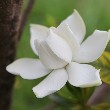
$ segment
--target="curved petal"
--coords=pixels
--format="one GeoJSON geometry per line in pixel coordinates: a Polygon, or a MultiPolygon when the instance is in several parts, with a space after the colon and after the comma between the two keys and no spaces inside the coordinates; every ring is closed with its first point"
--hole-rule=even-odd
{"type": "Polygon", "coordinates": [[[57,69],[59,70],[55,70],[50,73],[42,82],[33,88],[33,92],[34,92],[37,98],[42,98],[55,92],[61,89],[66,83],[68,79],[68,77],[67,73],[65,69],[57,69]]]}
{"type": "Polygon", "coordinates": [[[83,42],[78,52],[76,52],[74,56],[76,56],[73,58],[73,62],[74,61],[81,63],[87,63],[92,62],[98,59],[101,55],[105,49],[110,38],[109,32],[103,31],[95,30],[95,32],[83,42]]]}
{"type": "Polygon", "coordinates": [[[44,26],[40,25],[31,24],[30,27],[30,31],[31,35],[30,44],[32,49],[37,56],[38,54],[38,53],[35,47],[34,42],[35,39],[43,40],[46,39],[48,30],[48,28],[44,26]]]}
{"type": "Polygon", "coordinates": [[[11,64],[6,67],[6,70],[11,73],[15,75],[20,75],[22,78],[27,79],[34,79],[42,77],[48,74],[51,70],[46,69],[40,61],[40,60],[29,58],[21,58],[23,59],[19,59],[15,61],[11,64]]]}
{"type": "Polygon", "coordinates": [[[42,62],[47,68],[52,69],[56,69],[61,68],[65,66],[69,63],[71,62],[72,58],[72,52],[70,48],[66,42],[65,40],[58,36],[57,36],[51,29],[48,37],[45,41],[39,42],[41,41],[36,40],[35,45],[40,45],[36,47],[39,47],[37,48],[39,56],[42,62]]]}
{"type": "Polygon", "coordinates": [[[74,36],[76,40],[80,43],[83,41],[86,31],[85,25],[83,21],[83,20],[79,14],[75,9],[72,15],[71,15],[61,23],[58,27],[58,29],[63,31],[62,28],[64,24],[67,24],[72,32],[73,36],[73,40],[74,38],[74,36]]]}
{"type": "Polygon", "coordinates": [[[73,55],[74,55],[75,52],[79,50],[80,46],[80,44],[75,37],[74,33],[72,32],[70,28],[66,23],[62,23],[58,28],[52,28],[54,32],[64,39],[68,44],[70,47],[72,51],[73,55]]]}
{"type": "Polygon", "coordinates": [[[57,35],[50,29],[50,33],[47,39],[46,40],[47,45],[48,45],[53,52],[60,58],[68,62],[71,62],[72,58],[72,52],[69,46],[65,40],[61,38],[57,35]]]}
{"type": "Polygon", "coordinates": [[[80,64],[73,62],[69,64],[66,68],[67,72],[68,72],[68,76],[69,78],[68,79],[69,83],[73,85],[73,86],[80,87],[86,87],[97,86],[101,84],[102,83],[100,78],[99,71],[101,71],[96,69],[92,66],[87,64],[80,64]]]}

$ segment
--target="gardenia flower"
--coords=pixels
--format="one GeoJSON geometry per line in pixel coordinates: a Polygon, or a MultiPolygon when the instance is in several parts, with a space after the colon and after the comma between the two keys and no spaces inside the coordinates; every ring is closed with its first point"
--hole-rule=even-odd
{"type": "Polygon", "coordinates": [[[82,88],[86,87],[97,86],[101,84],[102,83],[99,74],[100,70],[94,69],[96,68],[88,64],[89,63],[94,61],[98,59],[101,55],[105,49],[108,42],[110,38],[109,32],[103,31],[95,30],[92,35],[90,35],[85,41],[84,38],[86,32],[85,25],[81,17],[77,11],[75,10],[72,15],[71,15],[60,24],[57,28],[53,27],[48,28],[44,26],[38,25],[31,25],[30,32],[31,30],[31,38],[30,40],[31,46],[36,55],[38,55],[40,59],[24,58],[19,59],[6,67],[7,71],[13,74],[18,75],[25,79],[34,79],[42,77],[46,75],[47,75],[46,78],[33,88],[33,90],[35,94],[38,98],[41,98],[51,94],[59,90],[65,85],[67,81],[72,85],[76,87],[82,87],[82,88]]]}

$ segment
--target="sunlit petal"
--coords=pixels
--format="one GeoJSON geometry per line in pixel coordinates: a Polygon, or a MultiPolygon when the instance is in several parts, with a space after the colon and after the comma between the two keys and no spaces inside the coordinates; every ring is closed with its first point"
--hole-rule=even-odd
{"type": "Polygon", "coordinates": [[[106,47],[109,40],[110,40],[110,36],[109,32],[96,30],[95,32],[82,43],[80,48],[78,52],[76,52],[74,56],[75,56],[73,60],[74,61],[81,63],[87,63],[92,62],[98,59],[102,54],[106,47]]]}
{"type": "Polygon", "coordinates": [[[75,39],[80,43],[83,41],[86,31],[85,25],[83,21],[83,20],[79,14],[75,9],[72,15],[71,15],[61,23],[58,27],[58,29],[62,30],[63,32],[62,28],[63,26],[61,25],[67,24],[69,27],[73,35],[73,40],[75,36],[75,39]]]}
{"type": "Polygon", "coordinates": [[[42,77],[48,74],[51,70],[46,69],[40,61],[40,60],[29,58],[21,58],[23,59],[19,59],[13,62],[12,64],[8,65],[6,69],[7,69],[7,71],[15,75],[20,75],[22,78],[27,79],[34,79],[42,77]]]}
{"type": "Polygon", "coordinates": [[[65,69],[59,69],[52,71],[43,81],[33,88],[33,92],[35,93],[36,97],[41,98],[42,98],[55,92],[61,89],[66,83],[68,79],[68,77],[67,73],[65,69]]]}
{"type": "Polygon", "coordinates": [[[99,72],[101,71],[96,69],[92,66],[87,64],[79,64],[75,62],[73,62],[69,64],[66,68],[67,72],[68,72],[68,76],[69,78],[68,79],[69,83],[73,85],[73,86],[80,87],[86,87],[97,86],[101,84],[102,83],[100,77],[99,72]]]}
{"type": "Polygon", "coordinates": [[[45,41],[39,42],[41,41],[36,40],[35,45],[38,45],[37,48],[40,59],[45,66],[50,69],[56,69],[61,68],[65,66],[69,63],[71,62],[72,58],[72,52],[69,46],[64,39],[55,34],[51,29],[48,37],[45,41]]]}
{"type": "Polygon", "coordinates": [[[80,44],[77,40],[74,34],[71,30],[69,26],[65,23],[63,23],[57,28],[52,28],[54,32],[64,39],[66,41],[70,47],[72,51],[72,55],[74,55],[75,52],[79,50],[80,46],[80,44]]]}
{"type": "Polygon", "coordinates": [[[40,25],[31,24],[30,27],[31,38],[30,39],[31,48],[33,49],[34,53],[38,55],[38,53],[35,47],[34,42],[35,39],[43,40],[46,39],[48,30],[48,28],[44,26],[40,25]]]}

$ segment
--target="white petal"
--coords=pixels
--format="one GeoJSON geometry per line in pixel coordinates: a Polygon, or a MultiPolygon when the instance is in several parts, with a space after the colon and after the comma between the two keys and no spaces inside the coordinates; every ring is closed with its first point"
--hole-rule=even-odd
{"type": "Polygon", "coordinates": [[[53,30],[53,31],[61,37],[67,42],[71,49],[74,56],[74,54],[77,50],[78,52],[79,47],[80,49],[80,44],[75,37],[74,33],[72,32],[70,28],[66,23],[62,23],[59,27],[55,29],[54,27],[53,30]]]}
{"type": "Polygon", "coordinates": [[[39,47],[37,48],[39,56],[42,62],[47,68],[52,69],[56,69],[61,68],[65,66],[69,63],[71,62],[72,58],[72,52],[70,48],[66,42],[65,40],[58,36],[50,30],[50,32],[48,37],[45,41],[39,42],[41,41],[36,40],[35,45],[39,44],[40,45],[36,47],[39,47]]]}
{"type": "Polygon", "coordinates": [[[69,83],[73,85],[73,86],[80,87],[88,87],[97,86],[101,84],[102,83],[100,78],[99,71],[101,71],[96,69],[92,66],[87,64],[80,64],[73,62],[67,66],[66,69],[68,73],[68,77],[70,77],[68,79],[69,83]]]}
{"type": "Polygon", "coordinates": [[[71,62],[72,58],[72,52],[69,46],[66,41],[57,35],[50,29],[50,33],[47,39],[46,38],[46,42],[52,51],[59,57],[64,60],[68,62],[71,62]]]}
{"type": "Polygon", "coordinates": [[[98,59],[102,54],[105,49],[110,38],[109,32],[96,30],[91,36],[87,38],[88,39],[84,41],[81,46],[78,52],[75,53],[75,56],[73,60],[74,61],[81,63],[87,63],[92,62],[98,59]]]}
{"type": "Polygon", "coordinates": [[[85,25],[83,21],[83,20],[79,14],[75,9],[72,15],[71,15],[58,26],[58,29],[62,28],[63,26],[61,25],[66,24],[67,24],[71,30],[73,34],[73,38],[74,40],[74,36],[76,40],[80,43],[83,41],[86,31],[85,25]]]}
{"type": "Polygon", "coordinates": [[[36,25],[32,24],[30,25],[31,27],[30,26],[31,37],[30,42],[32,50],[33,48],[34,53],[38,55],[38,53],[35,47],[34,42],[35,39],[43,40],[46,39],[47,35],[48,29],[47,27],[40,25],[36,25]]]}
{"type": "Polygon", "coordinates": [[[46,69],[40,61],[40,60],[29,58],[23,58],[19,59],[15,61],[11,64],[6,67],[7,71],[11,73],[16,75],[20,75],[22,78],[27,79],[34,79],[42,77],[46,75],[51,71],[47,69],[46,69]]]}
{"type": "Polygon", "coordinates": [[[67,73],[65,69],[57,69],[59,70],[55,70],[50,73],[42,82],[33,88],[33,92],[34,92],[37,98],[42,98],[55,92],[61,89],[66,83],[68,79],[68,77],[67,73]]]}

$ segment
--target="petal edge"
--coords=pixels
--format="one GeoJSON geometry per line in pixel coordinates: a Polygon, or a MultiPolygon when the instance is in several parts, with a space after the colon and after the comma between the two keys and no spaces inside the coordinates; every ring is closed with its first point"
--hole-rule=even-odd
{"type": "Polygon", "coordinates": [[[29,58],[22,58],[20,59],[19,59],[15,61],[6,67],[6,70],[11,73],[15,75],[20,75],[22,78],[32,80],[30,79],[34,79],[42,77],[48,74],[51,70],[49,70],[43,66],[43,65],[40,61],[40,60],[29,58]]]}
{"type": "Polygon", "coordinates": [[[73,62],[67,66],[66,69],[68,73],[69,77],[68,79],[69,83],[73,85],[73,86],[85,88],[85,87],[89,87],[101,85],[102,82],[101,81],[99,73],[100,70],[95,69],[93,66],[86,64],[79,64],[75,62],[73,62]]]}
{"type": "Polygon", "coordinates": [[[37,56],[38,54],[38,53],[35,47],[34,42],[35,39],[42,40],[44,40],[47,36],[48,28],[44,26],[40,25],[32,24],[30,26],[30,35],[31,33],[30,44],[32,49],[37,56]]]}
{"type": "Polygon", "coordinates": [[[55,70],[50,73],[43,81],[33,88],[33,92],[34,92],[37,98],[42,98],[55,92],[61,89],[66,83],[68,78],[66,70],[62,68],[62,69],[55,70]]]}
{"type": "Polygon", "coordinates": [[[107,44],[110,39],[110,34],[109,34],[110,32],[95,30],[93,34],[89,37],[82,43],[80,48],[78,52],[76,53],[75,54],[73,60],[74,61],[81,63],[87,63],[92,62],[96,60],[101,56],[107,45],[107,44]]]}

